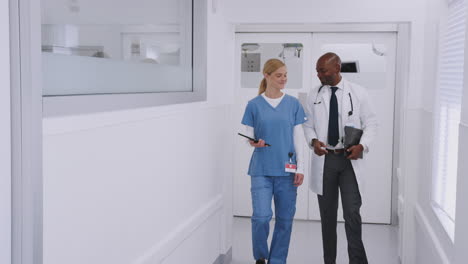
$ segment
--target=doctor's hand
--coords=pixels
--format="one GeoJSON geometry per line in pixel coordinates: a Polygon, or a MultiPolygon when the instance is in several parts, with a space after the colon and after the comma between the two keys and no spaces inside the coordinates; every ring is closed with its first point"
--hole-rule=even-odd
{"type": "Polygon", "coordinates": [[[251,140],[249,140],[250,145],[257,148],[261,147],[265,147],[266,145],[265,146],[265,141],[263,139],[259,139],[257,143],[253,143],[255,142],[251,140]]]}
{"type": "Polygon", "coordinates": [[[328,154],[328,151],[324,148],[326,148],[326,145],[322,142],[317,139],[314,139],[312,142],[315,154],[318,154],[316,155],[321,156],[325,154],[328,154]]]}
{"type": "Polygon", "coordinates": [[[295,187],[297,187],[301,185],[302,185],[304,179],[304,175],[301,173],[296,173],[294,179],[294,183],[293,183],[295,187]]]}
{"type": "Polygon", "coordinates": [[[362,145],[360,144],[356,145],[355,145],[347,149],[346,151],[351,153],[347,156],[347,159],[356,160],[360,157],[360,155],[363,151],[364,149],[362,145]]]}

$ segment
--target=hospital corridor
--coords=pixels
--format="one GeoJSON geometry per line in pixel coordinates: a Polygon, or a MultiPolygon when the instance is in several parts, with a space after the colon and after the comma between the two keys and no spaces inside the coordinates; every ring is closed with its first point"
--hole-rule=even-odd
{"type": "MultiPolygon", "coordinates": [[[[319,263],[323,262],[323,257],[321,248],[322,244],[320,233],[320,223],[313,221],[299,221],[294,222],[293,232],[290,249],[288,257],[288,263],[306,264],[309,263],[319,263]]],[[[398,257],[398,236],[396,227],[389,225],[363,224],[363,235],[369,263],[395,264],[400,263],[398,257]]],[[[232,264],[236,264],[251,263],[251,242],[250,219],[242,217],[235,217],[233,224],[233,251],[232,264]]],[[[342,222],[338,226],[338,246],[337,263],[348,263],[347,247],[344,226],[342,222]]]]}
{"type": "Polygon", "coordinates": [[[318,264],[468,264],[468,161],[468,80],[468,33],[468,0],[335,0],[325,1],[303,0],[9,0],[0,2],[0,264],[318,264]]]}

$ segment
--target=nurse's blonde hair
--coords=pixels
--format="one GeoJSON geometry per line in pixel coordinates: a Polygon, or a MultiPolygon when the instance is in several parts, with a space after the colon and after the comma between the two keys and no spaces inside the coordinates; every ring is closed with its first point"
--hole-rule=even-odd
{"type": "MultiPolygon", "coordinates": [[[[267,74],[269,75],[285,65],[281,60],[277,59],[270,59],[266,61],[263,68],[263,74],[267,74]]],[[[260,84],[258,93],[259,95],[265,92],[265,91],[267,87],[267,83],[265,78],[263,78],[260,84]]]]}

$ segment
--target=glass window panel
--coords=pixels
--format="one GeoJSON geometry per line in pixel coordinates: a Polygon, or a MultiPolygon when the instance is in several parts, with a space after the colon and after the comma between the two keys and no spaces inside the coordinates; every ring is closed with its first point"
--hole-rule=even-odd
{"type": "Polygon", "coordinates": [[[333,52],[340,56],[342,63],[342,75],[354,82],[359,83],[369,89],[382,89],[384,86],[376,86],[375,83],[384,83],[386,79],[386,48],[385,44],[375,43],[335,43],[331,44],[326,44],[321,46],[322,53],[333,52]]]}
{"type": "Polygon", "coordinates": [[[193,91],[192,72],[192,0],[66,0],[41,0],[42,22],[43,80],[44,96],[125,93],[169,92],[182,92],[193,91]]]}
{"type": "Polygon", "coordinates": [[[341,59],[343,64],[348,64],[352,63],[355,64],[357,73],[365,73],[370,72],[374,73],[379,72],[386,72],[386,57],[384,56],[386,52],[386,48],[384,44],[368,43],[338,43],[334,44],[330,44],[322,45],[322,53],[333,52],[339,55],[341,59]]]}

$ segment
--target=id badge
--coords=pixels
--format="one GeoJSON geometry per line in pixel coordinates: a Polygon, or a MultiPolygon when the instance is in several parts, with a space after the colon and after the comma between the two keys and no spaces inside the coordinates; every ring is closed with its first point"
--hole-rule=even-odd
{"type": "Polygon", "coordinates": [[[295,173],[297,169],[297,165],[293,163],[287,162],[285,165],[285,172],[294,173],[295,173]]]}

